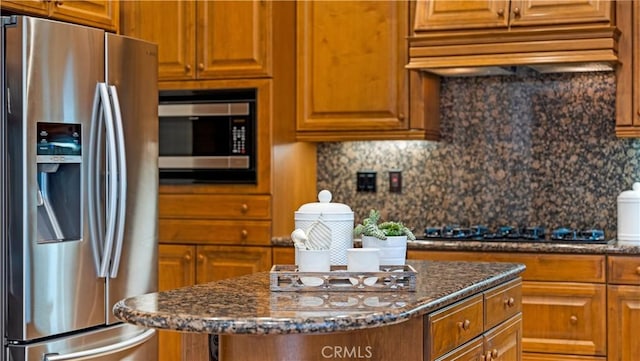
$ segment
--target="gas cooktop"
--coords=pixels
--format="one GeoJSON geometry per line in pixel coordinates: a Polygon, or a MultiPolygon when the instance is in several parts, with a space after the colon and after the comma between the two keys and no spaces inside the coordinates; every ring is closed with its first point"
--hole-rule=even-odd
{"type": "Polygon", "coordinates": [[[494,230],[482,225],[477,225],[469,227],[461,227],[457,225],[448,225],[443,227],[426,227],[424,235],[425,239],[434,240],[458,240],[481,241],[511,241],[534,242],[567,243],[582,243],[605,244],[609,242],[605,239],[604,231],[600,229],[590,229],[580,230],[563,227],[552,230],[550,234],[547,234],[544,227],[537,226],[527,227],[521,227],[501,226],[494,230]]]}

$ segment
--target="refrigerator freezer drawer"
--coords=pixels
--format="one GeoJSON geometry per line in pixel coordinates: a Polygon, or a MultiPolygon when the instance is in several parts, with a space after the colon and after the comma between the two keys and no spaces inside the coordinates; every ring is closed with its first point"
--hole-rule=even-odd
{"type": "Polygon", "coordinates": [[[11,345],[8,349],[9,354],[8,361],[74,361],[79,360],[102,361],[157,361],[157,334],[155,330],[142,328],[126,324],[120,324],[114,326],[67,337],[54,339],[50,341],[26,345],[11,345]]]}

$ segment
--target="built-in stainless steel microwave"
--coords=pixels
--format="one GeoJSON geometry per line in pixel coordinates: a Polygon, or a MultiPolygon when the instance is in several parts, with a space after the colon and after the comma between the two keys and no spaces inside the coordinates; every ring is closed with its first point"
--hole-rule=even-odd
{"type": "Polygon", "coordinates": [[[161,183],[256,183],[256,89],[234,89],[232,90],[181,90],[161,91],[159,97],[159,174],[161,183]]]}

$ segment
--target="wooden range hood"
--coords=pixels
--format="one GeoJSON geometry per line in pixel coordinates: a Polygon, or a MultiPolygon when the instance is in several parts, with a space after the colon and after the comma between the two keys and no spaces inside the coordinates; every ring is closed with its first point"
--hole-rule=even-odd
{"type": "MultiPolygon", "coordinates": [[[[437,23],[439,14],[432,8],[421,8],[421,4],[432,5],[433,1],[418,1],[414,34],[409,39],[409,62],[406,68],[417,69],[445,76],[508,74],[513,67],[526,66],[542,72],[610,71],[615,69],[618,62],[618,41],[620,32],[612,21],[596,21],[591,23],[551,24],[520,24],[513,26],[506,22],[501,27],[485,28],[442,29],[437,23]]],[[[616,18],[607,13],[604,17],[610,19],[616,18]]],[[[496,10],[487,8],[482,11],[496,10]]],[[[541,21],[539,16],[534,21],[541,21]]],[[[448,15],[440,15],[442,19],[448,15]]]]}

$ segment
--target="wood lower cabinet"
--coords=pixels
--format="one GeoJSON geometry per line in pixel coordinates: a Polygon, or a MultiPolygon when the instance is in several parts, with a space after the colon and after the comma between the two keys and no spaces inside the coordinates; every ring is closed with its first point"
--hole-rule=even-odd
{"type": "Polygon", "coordinates": [[[296,85],[297,93],[297,140],[326,141],[383,139],[435,139],[439,138],[438,119],[439,79],[406,70],[408,48],[406,40],[410,26],[410,1],[298,1],[297,6],[297,81],[296,85]]]}
{"type": "MultiPolygon", "coordinates": [[[[177,245],[168,245],[162,244],[158,246],[159,282],[158,290],[163,291],[181,287],[190,286],[196,283],[195,250],[195,246],[177,245]]],[[[182,345],[190,343],[190,335],[186,333],[158,330],[159,361],[182,360],[188,359],[186,353],[187,348],[182,345]]]]}
{"type": "Polygon", "coordinates": [[[119,8],[120,2],[113,0],[85,0],[63,1],[39,0],[3,0],[0,5],[3,10],[8,10],[22,14],[48,17],[52,19],[100,28],[117,33],[119,26],[119,8]]]}
{"type": "Polygon", "coordinates": [[[607,291],[608,303],[608,361],[631,361],[640,359],[640,342],[638,342],[638,328],[640,324],[640,257],[634,256],[608,256],[608,287],[607,291]]]}
{"type": "MultiPolygon", "coordinates": [[[[255,194],[210,194],[188,193],[161,193],[159,199],[159,281],[161,290],[214,281],[269,270],[271,266],[272,254],[270,245],[271,235],[271,199],[269,195],[255,194]]],[[[160,361],[204,361],[209,359],[207,335],[162,331],[160,335],[159,349],[160,361]]]]}
{"type": "Polygon", "coordinates": [[[432,341],[426,345],[424,360],[433,361],[518,361],[522,360],[522,337],[521,278],[494,288],[485,292],[458,302],[444,309],[425,316],[425,338],[432,341]]]}
{"type": "Polygon", "coordinates": [[[534,352],[579,355],[606,356],[606,316],[603,311],[606,307],[606,285],[585,283],[567,282],[554,283],[530,281],[523,284],[523,327],[525,331],[523,339],[523,348],[528,352],[534,352]]]}
{"type": "MultiPolygon", "coordinates": [[[[161,291],[240,276],[256,272],[270,270],[272,256],[270,247],[218,246],[204,246],[173,244],[159,244],[159,291],[161,291]]],[[[159,361],[205,361],[209,360],[208,349],[208,335],[185,333],[170,331],[159,331],[159,361]]]]}
{"type": "Polygon", "coordinates": [[[272,2],[255,0],[249,1],[170,1],[123,1],[122,30],[123,34],[154,42],[159,45],[159,80],[195,80],[266,77],[271,75],[272,23],[272,2]]]}
{"type": "Polygon", "coordinates": [[[606,264],[604,255],[541,254],[438,251],[426,250],[408,250],[408,259],[415,259],[510,262],[525,264],[527,268],[522,275],[523,279],[521,291],[522,303],[522,360],[575,360],[604,360],[607,354],[607,317],[606,264]]]}

